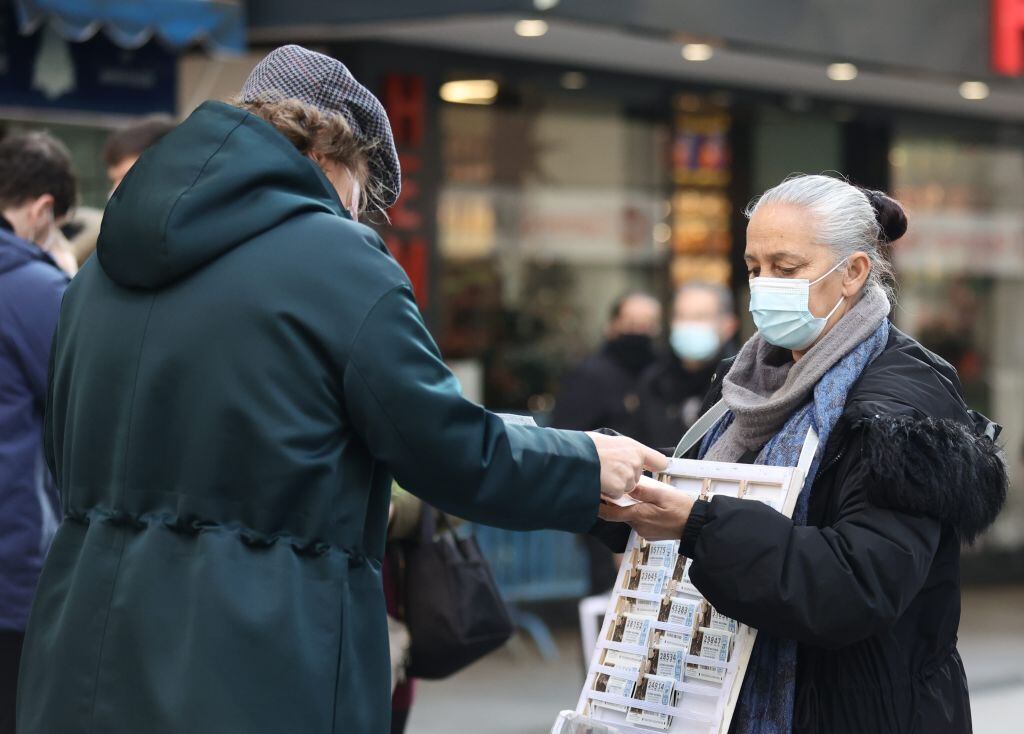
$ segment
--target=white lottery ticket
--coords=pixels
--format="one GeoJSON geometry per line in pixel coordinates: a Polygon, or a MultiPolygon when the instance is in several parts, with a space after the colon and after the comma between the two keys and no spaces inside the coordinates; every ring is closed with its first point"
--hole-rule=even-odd
{"type": "Polygon", "coordinates": [[[638,566],[639,577],[637,586],[637,590],[645,593],[658,594],[663,593],[669,574],[669,570],[664,567],[638,566]]]}
{"type": "Polygon", "coordinates": [[[632,653],[627,653],[615,650],[607,650],[605,654],[604,661],[607,666],[622,668],[635,674],[639,672],[644,659],[643,655],[632,653]]]}
{"type": "Polygon", "coordinates": [[[660,642],[661,647],[666,648],[670,647],[681,650],[688,653],[692,645],[693,631],[679,632],[666,631],[662,635],[660,642]]]}
{"type": "MultiPolygon", "coordinates": [[[[605,683],[604,690],[607,693],[625,698],[633,698],[635,687],[635,682],[631,680],[623,679],[612,677],[608,677],[605,683]]],[[[595,701],[595,705],[607,709],[622,712],[627,711],[627,705],[601,701],[595,701]]]]}
{"type": "Polygon", "coordinates": [[[652,542],[648,544],[647,560],[646,562],[648,566],[663,567],[670,569],[674,568],[678,554],[679,540],[652,542]]]}
{"type": "Polygon", "coordinates": [[[692,599],[681,597],[674,597],[670,600],[669,607],[668,622],[674,624],[682,625],[692,629],[696,627],[698,612],[701,606],[702,602],[692,599]]]}
{"type": "MultiPolygon", "coordinates": [[[[699,629],[701,634],[700,656],[713,659],[723,662],[728,662],[730,650],[733,635],[729,632],[703,627],[699,629]]],[[[700,665],[695,668],[688,666],[688,673],[692,673],[696,677],[712,681],[723,681],[726,669],[710,666],[700,665]]]]}
{"type": "Polygon", "coordinates": [[[736,620],[732,619],[712,608],[710,617],[709,626],[713,629],[725,631],[732,633],[736,633],[738,629],[738,624],[736,620]]]}
{"type": "Polygon", "coordinates": [[[673,647],[666,647],[662,646],[658,651],[656,670],[658,676],[661,676],[673,678],[678,684],[683,682],[684,659],[686,654],[685,650],[673,647]]]}
{"type": "Polygon", "coordinates": [[[656,619],[660,616],[662,604],[660,601],[638,599],[633,601],[631,607],[631,611],[636,614],[656,619]]]}
{"type": "Polygon", "coordinates": [[[623,615],[624,623],[621,640],[623,643],[645,647],[649,646],[652,618],[628,613],[623,615]]]}
{"type": "MultiPolygon", "coordinates": [[[[673,678],[648,674],[645,678],[646,683],[643,701],[668,707],[671,703],[675,682],[673,678]]],[[[671,724],[672,718],[667,714],[641,710],[642,709],[630,708],[626,718],[627,722],[664,729],[668,729],[671,724]]]]}

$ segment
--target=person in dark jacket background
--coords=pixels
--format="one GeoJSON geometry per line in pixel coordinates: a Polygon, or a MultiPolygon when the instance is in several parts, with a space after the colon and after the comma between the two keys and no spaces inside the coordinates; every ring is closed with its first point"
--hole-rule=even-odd
{"type": "Polygon", "coordinates": [[[636,431],[635,415],[638,406],[637,385],[640,374],[655,360],[655,340],[661,332],[662,308],[656,298],[644,293],[635,292],[624,295],[613,303],[605,333],[605,342],[597,352],[589,356],[563,377],[551,420],[552,427],[579,430],[610,429],[632,437],[636,431]]]}
{"type": "MultiPolygon", "coordinates": [[[[633,438],[638,431],[637,412],[639,405],[638,385],[640,374],[655,361],[655,340],[661,331],[662,305],[651,295],[640,292],[631,292],[620,297],[612,304],[605,332],[605,342],[597,352],[587,357],[563,378],[551,420],[551,427],[578,430],[609,429],[633,438]]],[[[612,587],[617,571],[617,561],[604,543],[589,535],[582,535],[581,540],[588,559],[589,594],[598,594],[612,587]]]]}
{"type": "Polygon", "coordinates": [[[731,291],[721,284],[693,281],[678,288],[674,298],[669,337],[669,350],[658,358],[641,376],[637,390],[639,404],[636,413],[636,431],[632,436],[644,444],[662,449],[673,448],[697,417],[714,370],[720,361],[735,354],[734,339],[738,326],[731,291]]]}
{"type": "Polygon", "coordinates": [[[400,173],[389,122],[379,101],[336,59],[291,45],[273,51],[255,67],[237,101],[205,103],[136,161],[108,203],[97,250],[68,288],[57,327],[44,431],[47,461],[58,483],[64,514],[45,564],[26,632],[18,696],[18,734],[182,734],[317,732],[380,734],[389,730],[390,697],[387,623],[381,573],[392,479],[446,513],[511,529],[556,528],[580,533],[595,525],[600,494],[618,496],[636,486],[643,467],[664,468],[666,459],[629,438],[513,425],[464,398],[423,323],[407,277],[374,231],[354,221],[367,206],[389,207],[399,197],[400,173]]]}
{"type": "Polygon", "coordinates": [[[56,492],[43,458],[42,431],[48,360],[62,295],[69,279],[40,245],[48,241],[75,201],[76,181],[68,151],[58,140],[42,132],[11,136],[0,143],[0,734],[13,732],[17,675],[26,621],[44,557],[59,516],[56,492]]]}
{"type": "Polygon", "coordinates": [[[751,310],[759,330],[734,359],[722,365],[705,406],[723,399],[729,412],[708,432],[695,455],[714,460],[794,465],[807,430],[814,427],[822,440],[791,519],[762,503],[720,496],[694,501],[675,491],[635,492],[645,502],[626,509],[603,508],[604,518],[627,522],[650,539],[681,538],[681,552],[692,559],[691,580],[718,610],[760,631],[730,730],[735,733],[861,734],[966,734],[972,729],[966,673],[956,647],[960,610],[960,544],[972,542],[994,519],[1005,500],[1007,478],[994,424],[967,408],[956,372],[950,365],[889,324],[892,275],[886,252],[908,227],[902,208],[888,196],[824,176],[797,176],[766,192],[749,211],[746,258],[751,280],[751,310]]]}

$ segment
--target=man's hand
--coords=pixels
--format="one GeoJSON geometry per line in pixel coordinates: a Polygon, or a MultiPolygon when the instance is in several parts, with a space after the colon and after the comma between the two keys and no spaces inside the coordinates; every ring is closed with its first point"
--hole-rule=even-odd
{"type": "Polygon", "coordinates": [[[587,432],[594,444],[600,461],[601,495],[616,499],[633,490],[637,485],[645,468],[652,471],[662,471],[668,467],[668,458],[656,450],[649,448],[630,438],[622,436],[611,436],[598,433],[587,432]]]}
{"type": "Polygon", "coordinates": [[[623,522],[629,524],[637,533],[648,541],[677,540],[681,538],[682,532],[694,503],[694,499],[686,493],[656,485],[660,484],[644,477],[630,495],[639,502],[628,507],[620,507],[604,503],[600,504],[599,515],[602,519],[613,522],[623,522]]]}

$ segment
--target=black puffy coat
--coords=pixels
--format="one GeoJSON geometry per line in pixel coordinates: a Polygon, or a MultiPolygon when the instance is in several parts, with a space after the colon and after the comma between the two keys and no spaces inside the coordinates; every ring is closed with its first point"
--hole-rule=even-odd
{"type": "MultiPolygon", "coordinates": [[[[954,368],[894,328],[884,352],[868,366],[849,394],[845,410],[828,441],[810,499],[807,526],[799,526],[764,504],[723,497],[697,503],[683,532],[682,552],[693,559],[691,580],[718,610],[766,633],[799,642],[794,725],[795,733],[937,734],[971,732],[968,686],[956,643],[960,612],[960,550],[992,522],[1004,502],[1007,482],[1004,463],[993,440],[984,433],[995,427],[966,407],[954,368]]],[[[720,399],[722,381],[715,378],[706,406],[720,399]]],[[[715,377],[725,375],[727,361],[715,377]]]]}
{"type": "MultiPolygon", "coordinates": [[[[960,545],[971,542],[995,519],[1005,499],[1007,476],[997,445],[984,433],[997,427],[966,407],[954,368],[894,328],[884,352],[869,365],[849,393],[845,410],[829,438],[810,497],[807,526],[800,526],[764,504],[725,497],[696,502],[682,536],[681,552],[693,559],[690,579],[718,610],[765,633],[799,641],[793,734],[961,734],[972,730],[967,681],[956,644],[960,612],[960,545]]],[[[590,531],[614,549],[623,549],[628,533],[620,526],[600,521],[590,531]]],[[[721,398],[721,379],[732,364],[728,359],[718,367],[704,405],[705,410],[721,398]]]]}

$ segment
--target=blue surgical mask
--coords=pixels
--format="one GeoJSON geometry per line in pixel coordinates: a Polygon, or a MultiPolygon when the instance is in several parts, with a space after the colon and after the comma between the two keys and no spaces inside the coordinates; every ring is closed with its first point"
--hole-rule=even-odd
{"type": "Polygon", "coordinates": [[[759,332],[764,339],[775,346],[791,350],[803,350],[813,344],[820,336],[828,321],[846,298],[842,296],[833,309],[824,317],[815,317],[809,309],[809,289],[843,265],[842,261],[813,282],[804,279],[759,277],[750,280],[750,311],[759,332]]]}
{"type": "Polygon", "coordinates": [[[720,347],[720,339],[717,331],[712,324],[697,322],[683,322],[673,326],[670,335],[670,345],[677,356],[682,359],[697,361],[703,361],[709,359],[717,353],[720,347]]]}

